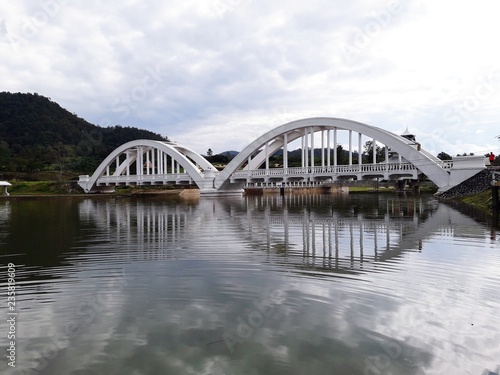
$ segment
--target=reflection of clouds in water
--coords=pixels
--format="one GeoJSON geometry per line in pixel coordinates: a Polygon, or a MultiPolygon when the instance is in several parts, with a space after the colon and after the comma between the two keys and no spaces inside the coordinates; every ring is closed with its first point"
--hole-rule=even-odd
{"type": "MultiPolygon", "coordinates": [[[[365,309],[365,315],[361,318],[361,323],[368,321],[372,324],[380,320],[381,331],[387,330],[388,337],[401,337],[402,342],[419,347],[424,351],[427,344],[435,337],[441,326],[443,336],[447,335],[450,327],[452,335],[448,341],[452,342],[456,340],[452,333],[458,333],[458,337],[464,337],[457,328],[445,323],[451,312],[446,308],[442,311],[436,309],[441,298],[454,298],[457,303],[456,298],[461,296],[435,296],[436,291],[441,292],[439,287],[433,293],[423,292],[418,295],[419,306],[404,304],[399,307],[395,306],[389,309],[391,298],[380,302],[376,311],[371,307],[361,306],[359,300],[349,301],[347,297],[341,302],[342,306],[338,308],[343,318],[336,321],[339,325],[328,328],[334,331],[337,336],[342,337],[343,343],[349,343],[356,338],[352,331],[352,326],[360,325],[359,321],[353,322],[354,317],[360,318],[360,313],[365,309]],[[386,322],[397,321],[398,315],[405,317],[399,324],[395,324],[397,331],[389,329],[393,326],[386,322]],[[372,320],[368,320],[366,316],[370,316],[372,320]],[[429,300],[430,296],[435,298],[429,300]],[[353,308],[348,306],[354,304],[353,308]]],[[[415,237],[420,233],[426,237],[432,237],[432,229],[442,232],[445,227],[453,228],[455,235],[462,235],[466,237],[478,236],[477,230],[470,230],[470,220],[464,217],[452,215],[448,209],[440,208],[434,216],[439,223],[438,227],[431,223],[421,223],[416,232],[412,234],[406,231],[404,237],[405,242],[415,241],[415,237]],[[467,225],[463,224],[464,220],[467,225]]],[[[308,290],[304,293],[305,297],[314,301],[323,301],[327,302],[329,297],[338,301],[338,297],[329,296],[329,291],[314,284],[304,283],[303,287],[308,290]]],[[[272,342],[272,330],[263,328],[251,339],[255,340],[259,339],[266,343],[266,353],[272,353],[275,347],[287,349],[279,352],[282,357],[284,352],[290,354],[290,349],[272,342]]],[[[189,327],[190,316],[199,316],[198,323],[193,329],[200,329],[201,316],[194,310],[187,308],[178,314],[183,317],[181,324],[189,327]]],[[[307,322],[296,321],[296,315],[284,312],[283,316],[288,318],[281,324],[287,324],[286,330],[290,330],[294,327],[301,327],[308,326],[307,322]]],[[[259,231],[259,214],[252,222],[251,230],[260,234],[264,240],[268,236],[262,236],[265,232],[266,225],[259,231]]],[[[389,240],[394,242],[401,238],[390,233],[389,240]]],[[[418,363],[422,360],[418,358],[406,359],[409,363],[418,363]]],[[[440,349],[443,345],[436,345],[438,359],[444,359],[439,354],[440,349]]],[[[368,302],[373,304],[375,297],[369,294],[368,302]]],[[[454,324],[459,325],[460,319],[450,319],[454,324]]],[[[377,325],[367,325],[364,329],[373,329],[377,325]]],[[[210,207],[213,212],[217,212],[216,205],[210,207]]],[[[238,315],[236,310],[228,315],[238,315]]],[[[261,221],[263,223],[270,223],[269,219],[261,221]]],[[[217,315],[223,315],[225,311],[219,311],[217,315]]],[[[444,345],[444,351],[452,350],[444,345]]],[[[425,360],[429,359],[429,355],[424,355],[425,360]]],[[[276,230],[276,222],[271,222],[276,230]]],[[[405,354],[411,357],[411,351],[405,354]]],[[[326,326],[321,330],[328,330],[326,326]]],[[[379,294],[376,299],[382,298],[379,294]]],[[[366,339],[363,335],[360,340],[366,339]]],[[[454,233],[447,231],[448,235],[454,233]]],[[[317,337],[322,337],[320,332],[317,337]]],[[[239,220],[243,219],[236,215],[239,220]]]]}
{"type": "Polygon", "coordinates": [[[85,285],[85,290],[83,294],[73,288],[74,280],[67,285],[61,282],[53,284],[55,296],[53,304],[42,304],[22,313],[22,320],[28,322],[36,322],[35,327],[39,327],[39,331],[27,330],[20,336],[19,342],[22,346],[21,353],[29,353],[31,360],[21,362],[21,368],[30,368],[42,374],[69,373],[69,369],[84,371],[89,364],[94,362],[113,338],[113,329],[120,317],[115,314],[115,309],[121,307],[125,298],[123,291],[128,282],[126,275],[115,270],[108,270],[106,277],[92,269],[82,269],[80,274],[75,274],[85,285]]]}
{"type": "MultiPolygon", "coordinates": [[[[397,272],[400,285],[404,288],[400,294],[408,298],[407,303],[400,303],[396,311],[381,311],[373,317],[373,329],[395,339],[404,341],[415,347],[430,350],[434,356],[430,366],[426,368],[426,373],[479,373],[500,350],[500,335],[493,319],[499,306],[495,299],[483,299],[483,291],[491,288],[489,277],[482,277],[488,275],[493,276],[497,272],[495,266],[481,267],[481,278],[474,270],[475,259],[468,259],[470,273],[454,274],[444,272],[440,275],[434,272],[427,276],[422,272],[414,278],[406,279],[406,273],[397,272]]],[[[407,262],[408,268],[418,267],[418,260],[413,254],[407,262]]],[[[380,286],[394,289],[394,278],[391,283],[382,278],[378,282],[380,286]]],[[[446,268],[446,262],[439,266],[446,268]]],[[[435,265],[428,263],[429,269],[435,265]]],[[[498,277],[494,283],[498,286],[498,277]]]]}

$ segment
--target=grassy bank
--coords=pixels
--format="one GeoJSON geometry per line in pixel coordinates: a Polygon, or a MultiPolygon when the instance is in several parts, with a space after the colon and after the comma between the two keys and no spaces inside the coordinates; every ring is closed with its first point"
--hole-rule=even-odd
{"type": "Polygon", "coordinates": [[[484,211],[490,211],[491,209],[492,200],[491,189],[489,189],[481,193],[471,195],[458,198],[456,200],[467,204],[484,211]]]}
{"type": "MultiPolygon", "coordinates": [[[[32,196],[53,195],[69,195],[84,194],[84,192],[75,181],[27,181],[12,180],[8,181],[13,185],[7,189],[11,196],[24,196],[28,195],[32,196]]],[[[145,195],[177,193],[186,187],[182,187],[167,185],[165,186],[143,186],[139,187],[131,186],[118,186],[115,190],[115,194],[124,196],[131,195],[145,195]]]]}
{"type": "Polygon", "coordinates": [[[14,180],[9,182],[13,185],[7,189],[10,195],[54,195],[77,194],[83,193],[83,190],[78,187],[74,182],[62,181],[18,181],[14,180]]]}

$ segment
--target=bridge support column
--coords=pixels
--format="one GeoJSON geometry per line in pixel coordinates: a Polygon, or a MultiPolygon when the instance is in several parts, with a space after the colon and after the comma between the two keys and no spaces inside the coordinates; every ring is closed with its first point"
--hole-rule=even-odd
{"type": "Polygon", "coordinates": [[[337,156],[337,128],[334,128],[334,136],[333,134],[334,140],[334,166],[336,167],[338,163],[337,156]]]}
{"type": "Polygon", "coordinates": [[[269,172],[269,154],[268,147],[268,143],[267,141],[264,147],[265,151],[265,164],[266,174],[270,173],[269,172]]]}
{"type": "Polygon", "coordinates": [[[313,167],[314,167],[314,131],[312,127],[310,128],[311,134],[311,162],[310,166],[313,167]]]}
{"type": "Polygon", "coordinates": [[[331,133],[329,128],[327,131],[327,166],[328,168],[331,164],[331,137],[330,135],[331,133]]]}
{"type": "Polygon", "coordinates": [[[349,130],[349,165],[352,166],[352,130],[349,130]]]}
{"type": "Polygon", "coordinates": [[[126,153],[126,164],[127,162],[126,169],[126,175],[129,176],[130,176],[130,166],[131,154],[130,150],[127,150],[126,153]]]}
{"type": "Polygon", "coordinates": [[[362,145],[362,134],[360,133],[358,133],[358,165],[361,166],[362,162],[362,149],[361,151],[362,145]]]}
{"type": "Polygon", "coordinates": [[[136,169],[137,169],[136,173],[138,177],[139,182],[138,180],[137,184],[140,185],[140,180],[143,174],[143,149],[140,145],[137,149],[136,169]]]}
{"type": "Polygon", "coordinates": [[[286,171],[288,168],[288,135],[286,132],[283,136],[283,167],[285,170],[285,174],[287,173],[286,171]]]}
{"type": "Polygon", "coordinates": [[[325,165],[325,159],[324,155],[325,151],[324,143],[325,131],[323,130],[321,130],[321,166],[324,167],[325,165]]]}
{"type": "Polygon", "coordinates": [[[376,156],[377,155],[376,150],[376,142],[375,138],[372,138],[373,156],[373,160],[372,158],[373,164],[376,164],[377,163],[376,156]]]}
{"type": "Polygon", "coordinates": [[[307,129],[305,129],[304,140],[304,161],[305,159],[303,167],[307,168],[309,164],[308,156],[309,156],[308,150],[309,148],[308,134],[307,129]]]}

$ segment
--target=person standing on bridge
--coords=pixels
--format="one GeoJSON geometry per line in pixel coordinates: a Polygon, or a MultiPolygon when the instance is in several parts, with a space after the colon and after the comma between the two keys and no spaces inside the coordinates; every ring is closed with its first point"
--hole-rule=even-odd
{"type": "Polygon", "coordinates": [[[492,165],[495,159],[495,155],[491,152],[490,151],[489,158],[490,165],[492,165]]]}

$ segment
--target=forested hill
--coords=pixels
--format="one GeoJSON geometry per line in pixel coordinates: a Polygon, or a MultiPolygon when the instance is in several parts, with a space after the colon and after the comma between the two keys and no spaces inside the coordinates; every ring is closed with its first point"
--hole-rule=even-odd
{"type": "Polygon", "coordinates": [[[0,92],[0,172],[22,172],[29,173],[47,171],[62,171],[75,174],[84,173],[91,173],[97,166],[110,152],[123,143],[136,139],[144,139],[167,140],[167,138],[153,132],[132,127],[117,126],[105,128],[94,125],[63,108],[48,98],[37,94],[31,94],[0,92]]]}

